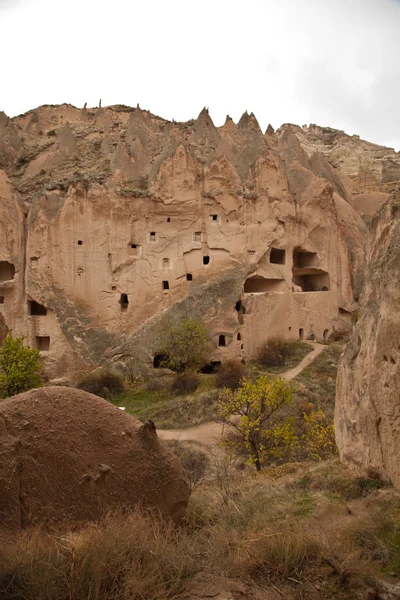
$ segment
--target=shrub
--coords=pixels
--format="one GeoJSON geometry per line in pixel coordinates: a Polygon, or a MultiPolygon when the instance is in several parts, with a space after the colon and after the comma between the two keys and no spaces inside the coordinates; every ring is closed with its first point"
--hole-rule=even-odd
{"type": "Polygon", "coordinates": [[[199,379],[198,375],[192,372],[184,371],[183,373],[179,373],[176,375],[172,384],[172,392],[177,395],[183,395],[193,393],[198,388],[199,384],[199,379]]]}
{"type": "Polygon", "coordinates": [[[110,400],[124,390],[123,381],[121,376],[113,370],[102,368],[87,374],[83,378],[77,386],[77,388],[101,397],[105,399],[110,400]]]}
{"type": "Polygon", "coordinates": [[[236,390],[239,388],[241,380],[247,376],[247,370],[245,365],[241,362],[237,360],[229,360],[224,363],[218,368],[216,378],[216,387],[221,388],[227,387],[232,390],[236,390]]]}
{"type": "Polygon", "coordinates": [[[42,367],[40,360],[40,354],[39,350],[27,347],[23,345],[24,337],[13,338],[11,332],[9,332],[0,349],[0,397],[7,397],[24,392],[30,389],[42,386],[42,380],[39,374],[42,367]]]}
{"type": "Polygon", "coordinates": [[[178,372],[189,370],[198,369],[207,362],[208,346],[208,333],[206,328],[202,322],[191,319],[185,319],[178,324],[171,325],[162,332],[159,343],[158,354],[166,356],[162,366],[178,372]]]}
{"type": "Polygon", "coordinates": [[[191,491],[204,480],[207,470],[210,464],[210,460],[204,452],[195,448],[191,445],[183,443],[177,440],[169,440],[168,445],[180,460],[187,472],[191,491]]]}
{"type": "Polygon", "coordinates": [[[264,366],[281,366],[285,365],[286,360],[290,353],[290,343],[280,338],[271,338],[260,346],[257,357],[258,362],[264,366]]]}
{"type": "Polygon", "coordinates": [[[155,378],[156,377],[149,379],[146,385],[146,390],[150,392],[159,392],[166,391],[169,389],[170,385],[170,379],[167,377],[161,377],[155,378]]]}
{"type": "Polygon", "coordinates": [[[226,388],[219,395],[219,401],[221,416],[224,422],[232,433],[223,439],[222,446],[236,454],[246,453],[249,464],[254,465],[259,472],[265,456],[279,458],[299,444],[295,427],[295,418],[284,415],[283,409],[285,405],[291,404],[293,397],[293,389],[287,381],[267,376],[260,377],[254,384],[249,379],[244,379],[240,388],[236,392],[226,388]]]}

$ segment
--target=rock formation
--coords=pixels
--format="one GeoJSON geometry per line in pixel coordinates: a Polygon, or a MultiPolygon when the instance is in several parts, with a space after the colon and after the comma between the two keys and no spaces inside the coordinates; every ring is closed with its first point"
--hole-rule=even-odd
{"type": "Polygon", "coordinates": [[[365,288],[359,318],[350,341],[341,360],[338,376],[335,418],[335,428],[341,459],[355,470],[363,474],[373,472],[380,474],[385,479],[391,480],[396,486],[400,486],[400,466],[398,458],[398,449],[400,442],[400,405],[399,401],[400,373],[398,366],[400,359],[400,322],[399,313],[400,291],[400,191],[398,190],[373,220],[365,288]]]}
{"type": "Polygon", "coordinates": [[[288,128],[295,134],[304,150],[310,159],[314,173],[319,176],[327,178],[339,194],[348,201],[358,214],[370,217],[388,200],[391,191],[395,190],[400,183],[400,154],[392,149],[384,147],[362,140],[356,135],[350,136],[341,131],[326,127],[321,127],[314,125],[300,127],[291,125],[283,125],[277,133],[281,137],[288,128]],[[325,158],[331,168],[329,175],[325,167],[321,169],[320,160],[321,155],[325,158]]]}
{"type": "MultiPolygon", "coordinates": [[[[214,360],[253,357],[260,343],[271,337],[324,339],[350,331],[362,284],[366,225],[351,205],[355,197],[353,179],[334,164],[335,145],[327,151],[324,139],[313,148],[303,130],[286,125],[276,134],[270,126],[264,136],[254,115],[245,113],[236,125],[228,116],[224,126],[216,128],[205,108],[196,119],[185,123],[168,122],[144,110],[118,106],[79,110],[69,105],[44,106],[14,119],[0,118],[0,188],[2,223],[7,223],[7,235],[0,238],[0,310],[9,329],[27,336],[28,342],[42,351],[49,377],[73,376],[100,363],[133,364],[151,368],[161,327],[184,316],[204,319],[211,333],[214,360]]],[[[371,193],[386,194],[383,175],[371,193]]]]}
{"type": "Polygon", "coordinates": [[[27,392],[2,401],[0,407],[0,530],[16,531],[38,523],[75,523],[98,520],[107,509],[130,507],[139,504],[145,508],[157,508],[164,515],[178,522],[183,518],[189,495],[189,485],[184,471],[177,458],[165,447],[159,443],[154,427],[144,425],[104,400],[82,391],[64,387],[48,387],[27,392]]]}

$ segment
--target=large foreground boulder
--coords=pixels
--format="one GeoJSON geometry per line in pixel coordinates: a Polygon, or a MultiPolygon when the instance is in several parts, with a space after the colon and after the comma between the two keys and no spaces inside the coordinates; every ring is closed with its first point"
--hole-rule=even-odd
{"type": "Polygon", "coordinates": [[[399,399],[400,379],[400,190],[382,207],[372,223],[371,242],[366,277],[366,282],[359,318],[352,336],[339,365],[335,414],[336,437],[341,459],[357,472],[370,474],[374,472],[400,486],[400,404],[399,399]]]}
{"type": "Polygon", "coordinates": [[[189,495],[189,488],[185,471],[176,457],[159,442],[155,429],[151,422],[142,425],[139,421],[98,397],[79,390],[62,387],[48,387],[27,392],[0,402],[0,529],[17,530],[39,523],[76,523],[97,520],[107,509],[139,505],[159,509],[163,515],[179,522],[184,515],[189,495]]]}

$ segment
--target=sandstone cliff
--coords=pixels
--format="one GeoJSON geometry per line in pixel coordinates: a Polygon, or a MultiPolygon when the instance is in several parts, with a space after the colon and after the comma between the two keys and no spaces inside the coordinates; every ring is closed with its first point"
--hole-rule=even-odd
{"type": "Polygon", "coordinates": [[[28,337],[29,343],[42,350],[50,377],[73,374],[78,370],[109,362],[151,366],[162,324],[188,315],[205,320],[211,333],[215,360],[252,357],[260,343],[269,337],[324,339],[351,330],[352,318],[363,283],[363,259],[367,227],[351,205],[354,197],[351,181],[319,150],[313,155],[296,128],[286,127],[276,135],[270,127],[264,135],[254,115],[245,113],[236,125],[228,116],[223,127],[216,128],[205,108],[196,119],[185,123],[169,122],[141,109],[118,106],[89,110],[63,106],[44,106],[14,119],[0,117],[0,194],[3,226],[8,232],[0,238],[0,310],[4,320],[2,325],[28,337]]]}
{"type": "Polygon", "coordinates": [[[359,318],[350,342],[342,358],[338,374],[335,425],[338,446],[342,460],[358,472],[365,473],[372,471],[400,486],[400,468],[397,449],[400,443],[400,405],[399,400],[400,374],[398,366],[400,359],[400,321],[399,312],[400,290],[399,286],[400,272],[400,191],[396,191],[374,219],[371,245],[369,255],[365,289],[359,318]]]}
{"type": "Polygon", "coordinates": [[[326,177],[331,181],[335,188],[355,209],[358,213],[371,216],[389,197],[390,192],[397,188],[400,183],[400,153],[390,148],[383,147],[360,139],[357,135],[349,136],[345,132],[326,127],[320,127],[316,125],[305,126],[283,125],[277,133],[280,136],[289,128],[294,132],[302,147],[313,162],[316,168],[314,172],[319,176],[326,177]],[[339,172],[341,180],[334,182],[325,169],[318,165],[318,155],[324,156],[332,167],[339,172]],[[343,182],[347,188],[343,187],[343,182]]]}

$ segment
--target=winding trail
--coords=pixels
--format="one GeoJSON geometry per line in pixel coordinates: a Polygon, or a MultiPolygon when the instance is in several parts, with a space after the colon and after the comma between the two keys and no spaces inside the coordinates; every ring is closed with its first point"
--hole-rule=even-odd
{"type": "MultiPolygon", "coordinates": [[[[158,436],[162,439],[168,440],[189,441],[194,442],[211,447],[216,445],[223,434],[224,428],[223,424],[212,421],[203,424],[181,429],[163,430],[157,430],[158,436]]],[[[292,380],[299,374],[324,350],[325,346],[316,342],[306,342],[313,346],[313,350],[295,367],[278,375],[287,380],[292,380]]]]}

